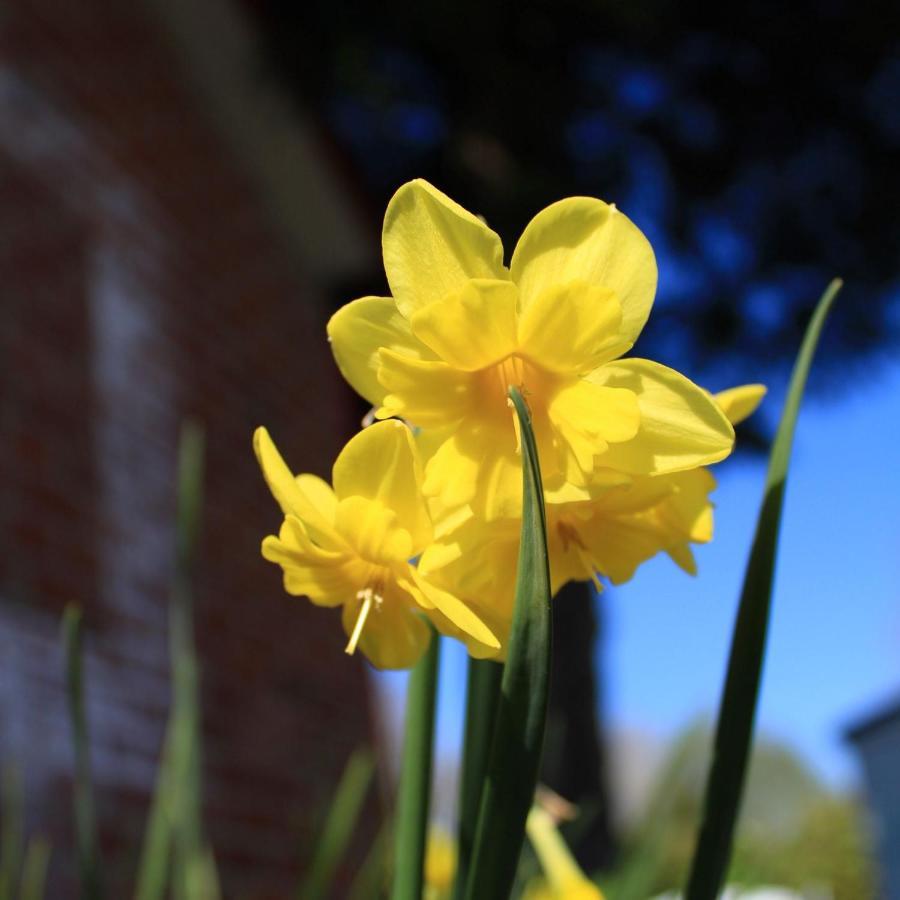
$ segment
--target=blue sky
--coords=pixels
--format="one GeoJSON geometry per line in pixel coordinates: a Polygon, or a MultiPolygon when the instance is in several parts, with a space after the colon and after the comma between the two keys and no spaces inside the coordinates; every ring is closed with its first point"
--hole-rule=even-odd
{"type": "MultiPolygon", "coordinates": [[[[785,504],[768,652],[758,719],[760,729],[796,748],[819,775],[837,788],[857,781],[856,759],[840,737],[845,726],[900,693],[900,466],[900,364],[873,366],[869,376],[834,400],[811,395],[800,414],[785,504]]],[[[609,727],[633,729],[665,742],[701,714],[713,714],[718,701],[741,581],[763,486],[764,461],[737,459],[717,466],[716,533],[713,543],[696,549],[700,573],[695,579],[682,573],[667,558],[659,557],[645,564],[630,583],[599,598],[606,616],[606,646],[599,656],[609,727]]],[[[438,736],[441,752],[449,755],[459,746],[464,692],[465,654],[458,645],[444,640],[438,736]]],[[[397,674],[378,677],[386,691],[401,694],[406,679],[397,674]]],[[[763,414],[777,418],[783,397],[769,395],[763,414]]]]}
{"type": "MultiPolygon", "coordinates": [[[[759,710],[759,727],[793,745],[832,785],[846,783],[856,777],[855,759],[840,737],[844,727],[900,691],[900,536],[897,526],[900,485],[897,448],[900,436],[900,365],[884,368],[869,382],[833,401],[811,397],[800,415],[785,503],[767,658],[759,710]]],[[[738,461],[717,466],[715,541],[696,550],[700,573],[696,579],[682,576],[666,558],[653,559],[641,569],[633,582],[606,597],[608,641],[604,664],[610,721],[668,737],[694,716],[715,710],[726,663],[731,628],[765,474],[763,461],[738,461]]],[[[781,397],[769,397],[769,415],[779,414],[781,397]]]]}

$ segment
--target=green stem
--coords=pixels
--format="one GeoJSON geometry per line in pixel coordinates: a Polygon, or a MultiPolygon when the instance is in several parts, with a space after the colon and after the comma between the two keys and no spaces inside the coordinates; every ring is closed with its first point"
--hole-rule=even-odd
{"type": "Polygon", "coordinates": [[[481,660],[469,657],[468,669],[465,732],[463,755],[460,778],[460,801],[458,839],[458,859],[453,896],[454,900],[462,900],[472,854],[483,785],[486,776],[503,671],[502,665],[491,660],[481,660]]]}
{"type": "Polygon", "coordinates": [[[412,670],[408,688],[404,745],[397,808],[392,900],[420,900],[424,881],[424,861],[427,838],[437,680],[440,642],[433,630],[428,651],[412,670]]]}

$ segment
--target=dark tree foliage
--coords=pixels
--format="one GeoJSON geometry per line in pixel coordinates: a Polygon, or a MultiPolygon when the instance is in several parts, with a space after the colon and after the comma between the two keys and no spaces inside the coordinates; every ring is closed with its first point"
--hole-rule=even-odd
{"type": "MultiPolygon", "coordinates": [[[[356,173],[377,217],[397,185],[414,176],[426,177],[468,208],[483,214],[504,239],[508,251],[532,214],[563,195],[587,194],[614,201],[649,235],[659,260],[660,284],[655,312],[635,352],[674,365],[715,389],[743,380],[779,380],[793,356],[812,305],[831,276],[841,274],[849,284],[826,338],[822,361],[831,363],[829,386],[847,383],[847,364],[865,361],[893,346],[900,332],[899,217],[900,107],[900,7],[894,1],[811,0],[710,5],[663,0],[488,3],[469,0],[350,2],[258,0],[252,4],[266,36],[271,73],[324,123],[356,173]]],[[[365,292],[377,291],[383,277],[375,273],[365,292]]]]}

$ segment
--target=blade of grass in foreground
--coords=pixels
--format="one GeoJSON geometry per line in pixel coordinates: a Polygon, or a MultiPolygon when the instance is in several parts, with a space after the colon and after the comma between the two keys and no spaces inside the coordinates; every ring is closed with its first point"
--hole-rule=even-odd
{"type": "Polygon", "coordinates": [[[50,844],[46,839],[38,837],[30,840],[27,847],[23,869],[19,900],[44,900],[46,876],[50,855],[50,844]]]}
{"type": "Polygon", "coordinates": [[[392,844],[392,821],[388,818],[382,822],[373,842],[353,880],[348,893],[348,900],[373,900],[384,896],[387,884],[392,844]]]}
{"type": "Polygon", "coordinates": [[[345,767],[336,791],[331,801],[329,812],[310,863],[308,874],[301,885],[297,897],[301,900],[318,900],[332,895],[330,890],[332,878],[352,836],[374,772],[374,756],[368,748],[360,748],[352,754],[345,767]]]}
{"type": "Polygon", "coordinates": [[[218,897],[219,891],[213,856],[205,838],[202,823],[201,731],[199,666],[195,649],[193,619],[193,580],[202,506],[205,440],[202,428],[195,422],[186,422],[181,429],[178,460],[178,510],[176,540],[176,559],[170,607],[170,650],[172,670],[172,709],[170,723],[173,896],[178,900],[208,900],[218,897]]]}
{"type": "Polygon", "coordinates": [[[721,703],[706,794],[704,816],[686,893],[687,900],[715,900],[725,876],[730,857],[734,828],[745,780],[765,648],[782,504],[795,426],[809,370],[825,320],[842,283],[835,278],[820,299],[809,325],[796,361],[778,431],[771,451],[763,498],[732,640],[727,676],[721,703]]]}
{"type": "Polygon", "coordinates": [[[520,392],[514,387],[509,390],[518,417],[523,468],[523,514],[514,611],[506,665],[504,669],[492,745],[465,894],[467,900],[501,900],[508,897],[513,884],[538,775],[546,720],[551,651],[550,589],[544,505],[539,462],[528,411],[520,392]]]}
{"type": "Polygon", "coordinates": [[[218,896],[219,892],[213,857],[202,829],[201,738],[198,665],[193,636],[193,602],[192,587],[195,553],[202,503],[204,441],[202,429],[197,424],[185,423],[181,433],[178,462],[178,510],[176,528],[176,557],[170,604],[170,655],[172,675],[172,704],[155,792],[145,832],[136,890],[137,900],[157,900],[164,896],[170,877],[175,900],[209,900],[218,896]]]}
{"type": "Polygon", "coordinates": [[[82,900],[96,900],[102,896],[100,859],[97,838],[89,753],[88,730],[84,704],[81,623],[81,610],[70,604],[63,614],[63,635],[67,696],[74,746],[75,763],[74,808],[76,839],[79,863],[82,900]]]}
{"type": "Polygon", "coordinates": [[[161,900],[165,893],[169,873],[171,844],[172,788],[170,723],[166,731],[161,762],[157,772],[155,789],[146,823],[136,883],[135,900],[161,900]]]}
{"type": "Polygon", "coordinates": [[[503,665],[491,660],[481,660],[469,657],[468,665],[465,734],[460,779],[460,798],[457,854],[458,858],[453,893],[454,900],[463,900],[476,830],[482,792],[488,765],[503,671],[503,665]]]}
{"type": "Polygon", "coordinates": [[[435,706],[440,641],[438,635],[431,629],[432,636],[428,651],[412,670],[408,687],[404,744],[395,825],[395,850],[393,876],[392,900],[420,900],[424,881],[424,861],[428,826],[435,706]]]}
{"type": "Polygon", "coordinates": [[[13,900],[21,862],[23,805],[23,791],[20,773],[14,766],[9,765],[4,768],[0,788],[0,900],[13,900]]]}

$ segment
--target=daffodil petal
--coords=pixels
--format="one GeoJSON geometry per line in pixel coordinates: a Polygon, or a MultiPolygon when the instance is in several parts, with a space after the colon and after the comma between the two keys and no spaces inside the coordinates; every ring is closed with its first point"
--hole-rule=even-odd
{"type": "Polygon", "coordinates": [[[747,384],[724,390],[714,395],[714,399],[732,424],[737,425],[753,414],[760,404],[767,391],[766,385],[758,384],[747,384]]]}
{"type": "Polygon", "coordinates": [[[378,349],[387,348],[417,358],[434,358],[433,354],[411,333],[409,323],[400,313],[392,298],[364,297],[345,305],[332,316],[327,326],[327,333],[336,362],[343,376],[356,392],[376,406],[381,403],[385,390],[376,377],[380,363],[378,349]]]}
{"type": "MultiPolygon", "coordinates": [[[[582,379],[560,390],[550,403],[549,418],[570,447],[578,466],[585,477],[591,473],[595,456],[604,453],[610,442],[630,440],[637,433],[640,421],[637,399],[631,390],[605,387],[582,379]]],[[[567,474],[568,480],[575,480],[573,471],[567,474]]]]}
{"type": "Polygon", "coordinates": [[[327,521],[333,523],[337,505],[337,498],[331,486],[323,479],[314,475],[305,473],[296,476],[295,481],[302,492],[327,521]]]}
{"type": "Polygon", "coordinates": [[[488,520],[515,517],[521,514],[521,495],[522,487],[521,460],[515,449],[514,431],[510,421],[507,431],[497,428],[487,428],[471,423],[464,423],[445,440],[426,465],[423,489],[427,495],[437,497],[446,510],[466,504],[470,505],[476,516],[488,520]]]}
{"type": "MultiPolygon", "coordinates": [[[[381,603],[372,608],[367,617],[357,647],[375,667],[381,669],[407,669],[415,665],[427,649],[432,634],[424,618],[416,609],[407,593],[392,585],[381,603]]],[[[344,605],[342,616],[342,624],[346,635],[351,635],[358,619],[363,600],[355,596],[344,605]]]]}
{"type": "Polygon", "coordinates": [[[597,516],[579,532],[597,569],[616,585],[623,584],[632,578],[638,566],[663,550],[659,536],[654,529],[641,523],[640,519],[597,516]]]}
{"type": "Polygon", "coordinates": [[[396,515],[396,519],[409,534],[411,539],[410,556],[419,553],[430,542],[432,535],[431,521],[421,489],[423,473],[410,429],[398,420],[377,423],[362,431],[349,441],[336,460],[333,469],[333,484],[338,500],[356,496],[376,501],[396,515]]]}
{"type": "Polygon", "coordinates": [[[424,180],[418,179],[401,186],[389,202],[384,221],[382,245],[385,268],[392,294],[401,313],[408,318],[415,311],[459,289],[471,278],[506,279],[508,274],[503,264],[503,248],[499,237],[480,220],[424,180]]]}
{"type": "MultiPolygon", "coordinates": [[[[415,568],[410,567],[413,585],[424,595],[430,607],[438,610],[460,629],[473,638],[491,649],[499,649],[500,642],[491,630],[475,613],[472,609],[452,594],[432,584],[421,575],[415,568]]],[[[402,587],[404,582],[399,581],[402,587]]]]}
{"type": "Polygon", "coordinates": [[[537,214],[527,226],[514,251],[510,268],[512,278],[519,287],[523,312],[549,290],[575,281],[594,285],[613,291],[621,307],[621,323],[617,334],[623,342],[633,344],[647,320],[656,291],[657,267],[651,246],[639,229],[615,207],[593,198],[575,197],[554,203],[537,214]]]}
{"type": "Polygon", "coordinates": [[[598,460],[598,465],[633,474],[658,474],[683,470],[720,461],[731,452],[734,440],[733,428],[712,397],[684,376],[662,365],[641,359],[627,359],[604,365],[589,376],[588,380],[601,385],[626,389],[636,394],[640,413],[640,426],[636,435],[629,441],[612,444],[598,460]]]}
{"type": "Polygon", "coordinates": [[[285,515],[294,515],[303,521],[314,541],[324,547],[346,549],[323,510],[317,507],[300,486],[281,456],[266,429],[260,426],[254,433],[253,444],[255,453],[264,477],[274,497],[285,515]]]}
{"type": "Polygon", "coordinates": [[[691,575],[696,575],[698,570],[695,558],[689,544],[687,542],[675,545],[666,549],[667,553],[670,557],[682,570],[691,575]]]}
{"type": "Polygon", "coordinates": [[[593,508],[601,511],[605,515],[625,515],[643,512],[657,506],[672,495],[676,489],[673,480],[676,476],[642,477],[638,476],[629,483],[597,494],[593,502],[593,508]]]}
{"type": "Polygon", "coordinates": [[[290,594],[306,596],[317,605],[338,606],[354,595],[360,575],[358,562],[344,553],[324,550],[312,543],[301,521],[293,516],[287,516],[277,537],[272,535],[266,537],[262,543],[262,554],[264,558],[281,566],[283,570],[285,590],[290,594]]]}
{"type": "Polygon", "coordinates": [[[468,371],[475,371],[497,362],[514,352],[517,348],[516,327],[516,310],[518,295],[515,285],[508,281],[478,279],[467,282],[459,289],[415,311],[410,319],[413,334],[452,367],[468,371]]]}
{"type": "Polygon", "coordinates": [[[386,392],[381,407],[375,414],[380,418],[394,416],[403,417],[421,428],[451,424],[463,418],[470,409],[472,380],[470,374],[460,371],[441,361],[418,360],[383,348],[379,355],[380,360],[379,379],[386,392]]]}
{"type": "Polygon", "coordinates": [[[405,562],[414,555],[411,535],[398,521],[396,513],[379,502],[360,496],[348,496],[339,501],[336,513],[335,524],[337,530],[363,559],[382,566],[405,562]]]}
{"type": "Polygon", "coordinates": [[[615,293],[607,288],[582,282],[571,282],[548,287],[522,310],[518,323],[518,336],[521,352],[546,369],[559,373],[581,374],[591,372],[603,363],[616,358],[631,348],[631,343],[620,339],[621,308],[615,293]]]}
{"type": "Polygon", "coordinates": [[[713,505],[708,496],[716,488],[716,479],[707,469],[697,468],[686,471],[647,480],[652,481],[663,481],[671,486],[672,492],[660,506],[658,516],[673,534],[696,543],[706,543],[712,539],[713,527],[713,505]]]}

